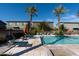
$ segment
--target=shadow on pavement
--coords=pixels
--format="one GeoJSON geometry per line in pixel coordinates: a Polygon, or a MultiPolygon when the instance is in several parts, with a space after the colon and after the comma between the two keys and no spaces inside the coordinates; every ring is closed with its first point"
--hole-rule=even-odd
{"type": "Polygon", "coordinates": [[[37,48],[43,45],[41,44],[38,45],[33,47],[32,47],[28,49],[26,49],[17,53],[12,55],[13,56],[19,56],[25,53],[37,48]]]}

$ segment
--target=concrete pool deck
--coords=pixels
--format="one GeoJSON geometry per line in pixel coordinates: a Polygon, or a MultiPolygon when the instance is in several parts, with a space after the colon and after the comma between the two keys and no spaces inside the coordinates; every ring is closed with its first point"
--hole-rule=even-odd
{"type": "Polygon", "coordinates": [[[28,48],[25,48],[25,47],[14,47],[13,49],[11,49],[11,52],[8,51],[8,52],[5,53],[8,54],[9,53],[12,54],[13,56],[52,56],[51,52],[46,48],[44,46],[40,46],[40,47],[34,49],[29,51],[27,51],[28,48]],[[24,51],[23,53],[20,53],[21,52],[24,51]],[[19,55],[17,55],[18,53],[19,55]],[[13,50],[13,49],[15,49],[13,50]],[[19,53],[20,53],[20,54],[19,53]]]}
{"type": "Polygon", "coordinates": [[[51,56],[55,55],[53,56],[79,56],[79,45],[77,44],[66,44],[64,45],[58,44],[56,45],[43,45],[35,48],[28,51],[28,49],[31,47],[19,47],[17,46],[13,48],[4,54],[11,54],[15,56],[51,56]],[[54,53],[53,54],[53,55],[51,54],[54,53]],[[51,51],[50,52],[50,50],[51,50],[51,51]],[[52,53],[51,53],[51,52],[52,52],[52,53]]]}
{"type": "Polygon", "coordinates": [[[32,44],[32,47],[24,46],[26,47],[21,47],[17,46],[17,45],[5,53],[5,54],[9,54],[15,56],[54,56],[52,55],[57,56],[79,56],[79,44],[59,44],[45,45],[40,45],[41,43],[41,39],[39,38],[33,38],[35,39],[30,39],[28,40],[29,44],[32,44]]]}
{"type": "Polygon", "coordinates": [[[28,43],[33,45],[29,47],[30,46],[26,46],[22,47],[20,45],[20,47],[17,45],[5,53],[6,54],[16,56],[52,56],[52,53],[45,47],[41,45],[41,39],[39,38],[35,38],[37,39],[30,39],[29,38],[28,43]]]}
{"type": "Polygon", "coordinates": [[[4,53],[10,49],[14,47],[14,45],[3,45],[1,46],[0,47],[0,55],[4,53]]]}
{"type": "Polygon", "coordinates": [[[51,50],[54,54],[54,56],[79,56],[79,44],[62,44],[64,45],[60,44],[56,44],[58,45],[43,45],[46,47],[51,50]]]}

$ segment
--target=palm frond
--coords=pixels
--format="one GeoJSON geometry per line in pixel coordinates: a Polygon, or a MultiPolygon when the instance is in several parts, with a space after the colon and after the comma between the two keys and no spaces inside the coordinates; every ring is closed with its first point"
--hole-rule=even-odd
{"type": "Polygon", "coordinates": [[[36,8],[33,6],[26,8],[25,11],[26,12],[32,15],[33,15],[37,16],[37,12],[38,12],[36,8]]]}
{"type": "Polygon", "coordinates": [[[77,14],[77,17],[79,17],[79,9],[76,14],[77,14]]]}
{"type": "Polygon", "coordinates": [[[64,5],[59,5],[58,7],[54,9],[54,14],[57,15],[62,14],[66,12],[66,9],[62,6],[64,5]]]}

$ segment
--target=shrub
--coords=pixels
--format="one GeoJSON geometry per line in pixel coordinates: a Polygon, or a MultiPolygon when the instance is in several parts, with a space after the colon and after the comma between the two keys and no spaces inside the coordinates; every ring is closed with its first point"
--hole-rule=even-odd
{"type": "Polygon", "coordinates": [[[24,36],[24,33],[13,33],[13,35],[14,35],[16,39],[21,37],[24,36]]]}
{"type": "Polygon", "coordinates": [[[60,27],[60,32],[58,32],[58,29],[56,29],[55,34],[58,35],[64,35],[64,33],[62,29],[60,27]]]}

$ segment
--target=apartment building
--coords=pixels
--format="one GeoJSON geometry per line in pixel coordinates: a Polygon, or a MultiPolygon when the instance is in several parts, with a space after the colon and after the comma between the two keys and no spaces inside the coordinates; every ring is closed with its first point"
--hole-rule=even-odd
{"type": "Polygon", "coordinates": [[[7,23],[7,29],[18,29],[23,30],[26,24],[27,26],[28,22],[29,21],[6,21],[7,23]]]}
{"type": "Polygon", "coordinates": [[[77,30],[79,30],[79,22],[61,22],[61,24],[63,24],[66,29],[77,30]]]}
{"type": "Polygon", "coordinates": [[[77,34],[78,33],[79,35],[79,22],[61,22],[61,25],[62,23],[67,31],[67,33],[77,34]]]}
{"type": "MultiPolygon", "coordinates": [[[[7,23],[7,29],[18,29],[22,30],[26,27],[25,26],[29,24],[29,21],[6,21],[7,23]]],[[[34,27],[38,27],[38,24],[44,22],[42,21],[32,21],[33,28],[34,27]]],[[[50,27],[53,28],[54,28],[53,22],[47,22],[50,27]]]]}

